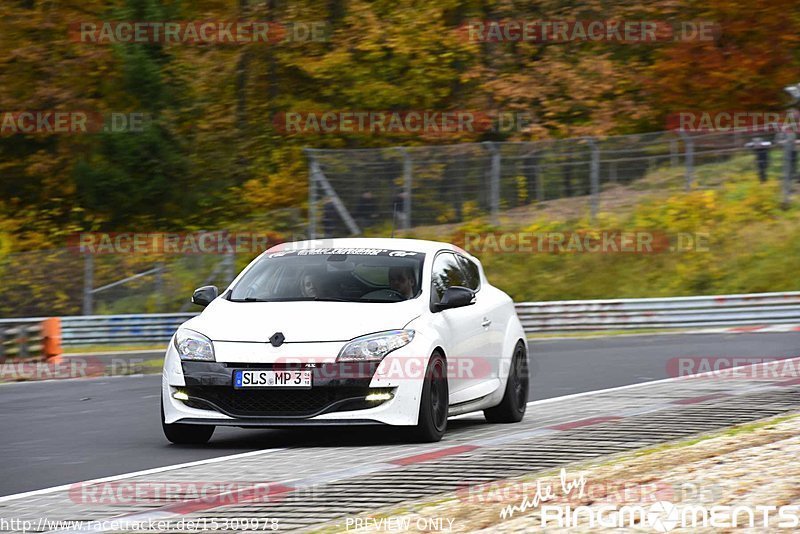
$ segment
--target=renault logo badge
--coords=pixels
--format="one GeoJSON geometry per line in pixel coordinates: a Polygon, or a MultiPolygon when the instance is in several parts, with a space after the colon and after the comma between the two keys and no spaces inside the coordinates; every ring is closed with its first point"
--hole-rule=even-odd
{"type": "Polygon", "coordinates": [[[272,346],[277,347],[281,346],[284,342],[285,340],[285,336],[280,332],[275,332],[277,333],[273,334],[271,338],[269,339],[272,346]]]}

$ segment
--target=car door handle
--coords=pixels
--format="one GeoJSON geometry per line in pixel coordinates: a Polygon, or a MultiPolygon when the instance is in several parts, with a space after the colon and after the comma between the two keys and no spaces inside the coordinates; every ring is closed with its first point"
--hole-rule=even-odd
{"type": "Polygon", "coordinates": [[[489,319],[485,317],[484,316],[482,323],[481,322],[482,327],[488,327],[491,325],[492,321],[489,319]]]}

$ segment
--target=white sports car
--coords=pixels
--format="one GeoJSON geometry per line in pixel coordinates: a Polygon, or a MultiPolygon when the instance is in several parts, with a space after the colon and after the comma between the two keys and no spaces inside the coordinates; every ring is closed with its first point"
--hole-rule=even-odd
{"type": "Polygon", "coordinates": [[[519,422],[525,413],[528,394],[527,340],[510,297],[488,283],[479,261],[456,246],[423,240],[354,238],[286,243],[266,251],[247,266],[221,295],[213,285],[197,289],[191,300],[206,307],[203,313],[185,322],[175,334],[166,352],[162,384],[162,424],[166,438],[173,443],[203,443],[209,440],[216,426],[261,427],[378,424],[406,426],[414,440],[439,441],[446,429],[448,416],[482,410],[489,422],[519,422]]]}

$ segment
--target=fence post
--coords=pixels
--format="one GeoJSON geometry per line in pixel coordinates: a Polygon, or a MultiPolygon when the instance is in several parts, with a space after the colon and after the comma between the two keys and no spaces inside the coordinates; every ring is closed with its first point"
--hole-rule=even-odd
{"type": "Polygon", "coordinates": [[[317,236],[317,210],[316,179],[316,175],[319,171],[318,164],[314,155],[309,150],[305,150],[309,163],[308,201],[308,240],[315,240],[317,236]]]}
{"type": "Polygon", "coordinates": [[[235,262],[236,256],[235,251],[232,249],[226,253],[224,261],[225,263],[225,272],[224,270],[225,281],[228,285],[232,282],[235,277],[235,262]]]}
{"type": "Polygon", "coordinates": [[[692,187],[694,167],[694,146],[692,138],[685,132],[681,130],[680,134],[685,146],[685,160],[686,170],[685,174],[686,178],[686,191],[690,191],[692,187]]]}
{"type": "Polygon", "coordinates": [[[675,168],[678,164],[678,154],[677,139],[670,139],[670,166],[675,168]]]}
{"type": "Polygon", "coordinates": [[[784,171],[782,193],[783,193],[782,200],[784,208],[788,208],[790,204],[790,200],[793,175],[793,163],[795,147],[795,140],[796,136],[793,131],[786,131],[784,139],[784,146],[783,161],[784,171]]]}
{"type": "Polygon", "coordinates": [[[541,202],[545,199],[544,190],[544,178],[543,174],[539,165],[539,155],[537,154],[534,160],[534,170],[536,178],[536,198],[537,202],[541,202]]]}
{"type": "Polygon", "coordinates": [[[155,274],[156,278],[155,282],[156,290],[156,307],[159,313],[164,313],[164,279],[163,272],[165,269],[165,262],[161,261],[155,264],[156,271],[155,274]]]}
{"type": "Polygon", "coordinates": [[[484,142],[483,144],[489,152],[491,156],[491,162],[489,178],[489,199],[491,223],[495,226],[499,224],[500,184],[500,176],[501,160],[499,151],[493,142],[484,142]]]}
{"type": "Polygon", "coordinates": [[[404,211],[405,215],[404,220],[404,230],[410,230],[412,227],[412,197],[413,175],[413,169],[411,157],[406,148],[401,148],[403,155],[403,167],[404,189],[405,196],[404,203],[404,211]]]}
{"type": "Polygon", "coordinates": [[[84,254],[84,270],[83,293],[82,315],[92,315],[93,311],[93,280],[94,268],[93,255],[88,252],[84,254]]]}
{"type": "Polygon", "coordinates": [[[596,220],[598,210],[599,198],[599,189],[600,151],[596,139],[590,137],[588,141],[591,153],[590,172],[590,210],[592,223],[596,220]]]}
{"type": "Polygon", "coordinates": [[[542,202],[544,195],[543,185],[539,165],[539,154],[538,149],[534,148],[523,156],[522,161],[522,166],[526,181],[526,198],[529,203],[533,201],[542,202]],[[533,182],[531,186],[531,179],[533,182]]]}

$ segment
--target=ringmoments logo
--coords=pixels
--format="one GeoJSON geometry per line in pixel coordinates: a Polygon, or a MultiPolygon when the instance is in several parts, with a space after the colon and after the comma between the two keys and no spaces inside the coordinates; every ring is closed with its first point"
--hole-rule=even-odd
{"type": "Polygon", "coordinates": [[[719,529],[745,528],[765,530],[780,529],[796,529],[800,524],[800,505],[777,506],[773,505],[692,505],[676,504],[670,501],[658,501],[648,506],[636,505],[618,506],[614,505],[584,506],[577,507],[553,505],[542,505],[540,516],[540,528],[578,528],[582,527],[601,528],[637,529],[644,524],[656,532],[669,532],[676,529],[714,528],[719,529]]]}
{"type": "Polygon", "coordinates": [[[640,532],[643,526],[655,532],[669,532],[676,529],[714,528],[719,529],[747,528],[764,530],[797,528],[800,524],[800,505],[718,505],[723,494],[720,486],[689,482],[648,481],[644,483],[604,480],[592,483],[585,473],[570,474],[562,467],[559,476],[523,482],[511,481],[504,485],[482,485],[469,487],[458,492],[462,501],[484,505],[499,502],[517,501],[512,504],[505,504],[499,512],[500,519],[508,519],[527,512],[536,527],[543,529],[582,529],[587,528],[634,529],[640,532]]]}

